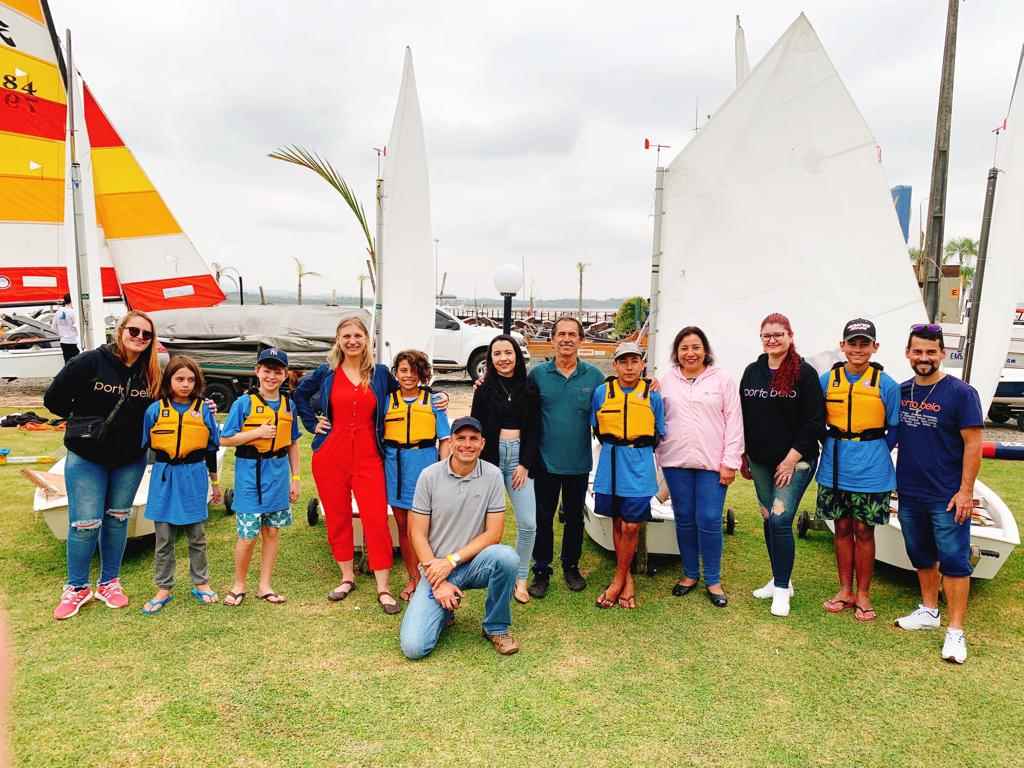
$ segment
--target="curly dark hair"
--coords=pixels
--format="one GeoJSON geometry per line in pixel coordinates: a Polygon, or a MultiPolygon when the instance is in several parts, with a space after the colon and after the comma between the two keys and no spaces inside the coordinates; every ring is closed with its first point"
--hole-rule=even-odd
{"type": "Polygon", "coordinates": [[[432,375],[432,367],[429,359],[425,353],[421,351],[412,349],[407,349],[399,352],[394,358],[392,368],[392,373],[397,374],[398,367],[403,361],[408,362],[409,365],[417,374],[422,385],[430,382],[432,375]]]}

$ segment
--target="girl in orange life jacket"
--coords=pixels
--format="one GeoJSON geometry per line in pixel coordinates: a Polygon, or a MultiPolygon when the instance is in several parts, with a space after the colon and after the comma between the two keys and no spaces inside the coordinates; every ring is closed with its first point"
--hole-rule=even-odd
{"type": "Polygon", "coordinates": [[[160,398],[147,409],[143,421],[142,444],[155,452],[156,460],[153,466],[145,514],[146,518],[154,521],[156,538],[154,566],[158,592],[141,608],[144,614],[151,615],[159,612],[173,597],[175,562],[174,550],[177,531],[182,527],[188,536],[190,572],[193,583],[191,594],[201,604],[217,603],[218,596],[209,586],[204,523],[208,515],[208,473],[213,503],[220,503],[222,496],[218,483],[216,458],[219,432],[214,416],[199,396],[204,388],[204,378],[196,362],[187,356],[176,356],[169,363],[163,373],[160,385],[160,398]]]}
{"type": "Polygon", "coordinates": [[[391,393],[384,426],[384,461],[387,497],[394,514],[399,536],[399,546],[408,576],[407,582],[400,594],[401,600],[408,601],[415,590],[419,579],[418,559],[408,537],[408,511],[411,507],[418,477],[426,467],[448,457],[450,450],[449,435],[450,431],[447,415],[434,404],[435,397],[427,386],[431,378],[431,365],[425,353],[414,350],[404,350],[395,355],[392,371],[400,386],[398,391],[391,393]]]}

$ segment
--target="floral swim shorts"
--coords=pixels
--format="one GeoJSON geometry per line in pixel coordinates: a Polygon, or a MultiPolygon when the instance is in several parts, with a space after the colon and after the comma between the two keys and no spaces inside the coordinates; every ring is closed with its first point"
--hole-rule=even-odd
{"type": "Polygon", "coordinates": [[[293,520],[290,508],[267,513],[254,512],[250,513],[236,512],[236,531],[239,539],[250,540],[257,538],[262,527],[275,528],[283,528],[291,525],[293,520]]]}
{"type": "Polygon", "coordinates": [[[835,520],[845,517],[851,517],[871,526],[883,525],[889,522],[890,514],[890,491],[873,493],[867,492],[837,491],[819,484],[816,505],[817,514],[821,519],[835,520]]]}

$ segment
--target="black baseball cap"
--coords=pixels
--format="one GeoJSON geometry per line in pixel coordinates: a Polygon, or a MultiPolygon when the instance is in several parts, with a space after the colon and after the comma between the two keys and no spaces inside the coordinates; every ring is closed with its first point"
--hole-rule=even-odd
{"type": "Polygon", "coordinates": [[[873,342],[877,341],[877,332],[874,323],[864,318],[856,318],[847,322],[844,327],[842,336],[844,343],[859,337],[866,338],[873,342]]]}
{"type": "Polygon", "coordinates": [[[465,428],[470,428],[482,434],[482,428],[480,422],[475,418],[471,416],[465,416],[455,419],[451,426],[451,433],[454,434],[465,428]]]}
{"type": "Polygon", "coordinates": [[[278,365],[287,368],[289,364],[287,353],[275,347],[269,347],[259,352],[257,360],[257,365],[263,364],[268,365],[278,365]]]}

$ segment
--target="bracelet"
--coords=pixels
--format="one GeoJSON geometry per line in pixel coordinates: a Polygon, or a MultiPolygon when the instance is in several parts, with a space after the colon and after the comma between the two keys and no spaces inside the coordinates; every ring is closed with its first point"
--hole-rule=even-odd
{"type": "Polygon", "coordinates": [[[291,475],[291,481],[296,481],[300,480],[300,475],[296,474],[291,475]]]}
{"type": "Polygon", "coordinates": [[[445,559],[455,568],[457,564],[454,558],[454,554],[448,554],[445,559]]]}

